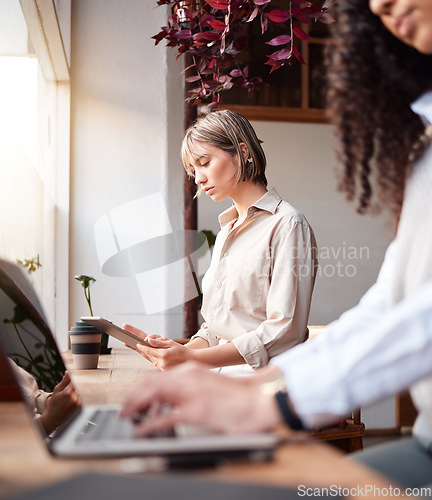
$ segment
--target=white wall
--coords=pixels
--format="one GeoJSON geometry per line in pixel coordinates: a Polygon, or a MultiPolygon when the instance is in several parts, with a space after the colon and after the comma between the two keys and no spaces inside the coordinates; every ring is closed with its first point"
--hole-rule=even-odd
{"type": "MultiPolygon", "coordinates": [[[[92,288],[93,308],[95,314],[107,317],[117,323],[130,322],[149,331],[178,337],[175,326],[181,324],[181,308],[164,314],[147,315],[134,277],[111,277],[102,273],[96,250],[94,235],[94,223],[101,217],[122,205],[150,194],[161,193],[168,211],[172,229],[182,229],[182,184],[183,174],[178,154],[183,131],[183,110],[181,66],[161,43],[156,48],[151,38],[166,21],[166,9],[141,0],[73,0],[72,11],[71,87],[72,100],[71,177],[71,192],[70,323],[77,321],[81,315],[89,315],[80,284],[72,278],[77,274],[93,275],[97,281],[92,288]]],[[[157,217],[158,213],[143,213],[139,216],[144,223],[157,217]]]]}
{"type": "MultiPolygon", "coordinates": [[[[281,196],[305,214],[314,230],[319,248],[320,268],[314,292],[309,324],[324,325],[337,318],[345,311],[356,304],[362,295],[374,282],[383,259],[385,250],[392,238],[394,227],[388,217],[361,216],[356,213],[353,204],[349,204],[341,193],[337,193],[336,188],[334,142],[330,125],[256,121],[252,123],[262,143],[268,160],[267,175],[270,187],[275,187],[281,196]]],[[[203,195],[199,201],[199,223],[200,229],[218,230],[217,215],[231,202],[215,203],[203,195]]]]}

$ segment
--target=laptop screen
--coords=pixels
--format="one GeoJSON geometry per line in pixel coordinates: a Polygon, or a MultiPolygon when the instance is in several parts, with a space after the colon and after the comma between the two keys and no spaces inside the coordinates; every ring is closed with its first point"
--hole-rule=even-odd
{"type": "Polygon", "coordinates": [[[34,300],[30,300],[28,291],[33,289],[27,280],[26,286],[27,290],[23,290],[23,283],[18,284],[17,277],[23,272],[18,268],[3,261],[0,265],[0,327],[4,340],[6,353],[14,363],[29,373],[36,379],[39,389],[49,392],[53,391],[55,386],[62,380],[65,371],[65,367],[49,328],[41,310],[39,303],[35,304],[34,300]]]}
{"type": "MultiPolygon", "coordinates": [[[[10,365],[11,371],[21,391],[23,398],[35,416],[42,415],[46,409],[47,404],[52,404],[50,416],[55,415],[59,425],[70,417],[78,409],[70,407],[70,414],[62,409],[62,419],[58,418],[60,414],[54,407],[56,400],[55,396],[47,403],[47,398],[62,381],[64,386],[65,366],[32,285],[22,269],[14,264],[0,259],[0,346],[8,358],[10,365]]],[[[48,434],[55,430],[50,428],[48,434]]]]}

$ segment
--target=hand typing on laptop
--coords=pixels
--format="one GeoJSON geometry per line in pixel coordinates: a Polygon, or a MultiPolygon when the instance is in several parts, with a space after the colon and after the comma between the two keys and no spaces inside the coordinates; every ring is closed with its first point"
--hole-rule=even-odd
{"type": "Polygon", "coordinates": [[[24,388],[24,395],[28,403],[34,410],[34,414],[41,424],[46,435],[49,435],[61,425],[81,404],[79,396],[71,382],[69,372],[66,371],[61,381],[56,385],[51,393],[40,390],[35,377],[14,362],[10,359],[10,365],[14,371],[16,376],[24,388]]]}
{"type": "Polygon", "coordinates": [[[125,418],[135,419],[141,412],[147,412],[146,417],[142,422],[137,422],[134,431],[136,436],[147,435],[162,429],[172,428],[180,424],[204,424],[211,429],[229,434],[244,434],[271,430],[282,421],[275,399],[260,393],[258,386],[274,377],[275,367],[268,367],[261,370],[259,376],[234,378],[217,374],[195,363],[187,363],[179,367],[156,375],[146,380],[144,387],[140,387],[129,396],[124,405],[121,416],[125,418]],[[166,405],[173,409],[168,412],[159,410],[166,405]],[[239,400],[239,389],[243,396],[239,400]],[[197,379],[200,383],[196,384],[197,379]]]}
{"type": "Polygon", "coordinates": [[[73,412],[81,405],[81,400],[72,383],[68,372],[66,371],[64,376],[60,383],[55,386],[53,392],[47,399],[45,405],[45,411],[40,415],[40,420],[47,434],[48,435],[56,429],[68,419],[73,412]]]}

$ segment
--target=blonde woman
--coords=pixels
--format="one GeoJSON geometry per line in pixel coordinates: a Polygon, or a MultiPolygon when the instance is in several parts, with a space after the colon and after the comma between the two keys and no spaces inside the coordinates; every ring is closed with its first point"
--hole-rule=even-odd
{"type": "Polygon", "coordinates": [[[246,364],[255,369],[266,365],[271,358],[308,339],[307,324],[317,264],[317,250],[314,234],[304,215],[282,199],[274,189],[267,190],[266,158],[259,139],[248,120],[241,115],[227,110],[214,112],[198,120],[186,132],[182,146],[182,159],[186,171],[195,178],[199,194],[204,194],[216,202],[231,198],[234,205],[218,216],[221,229],[217,237],[210,266],[203,280],[203,298],[202,315],[205,320],[200,329],[186,346],[156,335],[148,335],[130,325],[124,325],[125,329],[144,338],[157,349],[139,346],[140,352],[162,370],[189,360],[196,360],[212,367],[246,364]]]}

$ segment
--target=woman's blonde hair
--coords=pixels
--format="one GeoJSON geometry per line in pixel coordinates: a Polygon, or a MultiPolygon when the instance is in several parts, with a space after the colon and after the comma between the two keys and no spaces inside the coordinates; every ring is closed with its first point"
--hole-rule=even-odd
{"type": "MultiPolygon", "coordinates": [[[[204,143],[218,148],[233,156],[237,156],[239,160],[238,165],[237,182],[247,180],[267,186],[267,180],[265,175],[266,159],[261,143],[248,120],[238,113],[228,110],[213,111],[205,116],[198,119],[186,130],[181,149],[181,156],[185,170],[194,177],[194,170],[191,164],[191,159],[197,159],[204,143]],[[244,151],[241,144],[247,146],[248,158],[244,159],[244,151]]],[[[198,188],[198,194],[202,190],[198,188]]]]}

